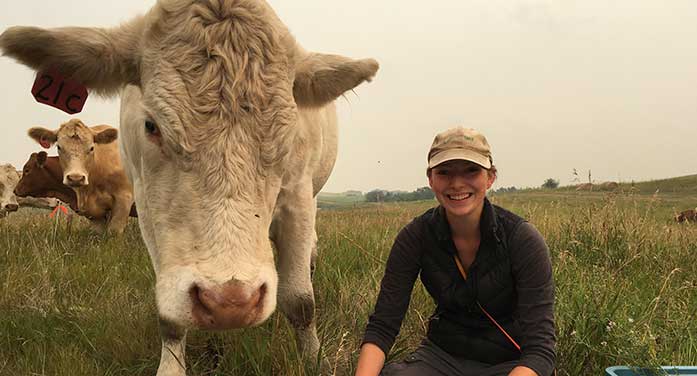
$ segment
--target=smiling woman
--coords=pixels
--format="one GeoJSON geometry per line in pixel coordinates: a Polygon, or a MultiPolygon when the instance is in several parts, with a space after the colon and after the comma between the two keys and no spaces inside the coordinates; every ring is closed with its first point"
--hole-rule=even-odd
{"type": "Polygon", "coordinates": [[[485,194],[496,178],[489,144],[482,134],[473,129],[453,128],[436,135],[429,152],[427,174],[430,185],[440,205],[417,217],[400,232],[395,241],[388,260],[375,309],[368,323],[355,376],[400,375],[443,375],[477,376],[510,375],[517,376],[550,375],[554,369],[555,347],[553,312],[554,292],[549,251],[540,233],[522,218],[489,202],[485,194]],[[409,304],[411,294],[417,274],[438,306],[430,319],[427,337],[418,349],[401,362],[384,365],[386,356],[392,347],[409,304]]]}

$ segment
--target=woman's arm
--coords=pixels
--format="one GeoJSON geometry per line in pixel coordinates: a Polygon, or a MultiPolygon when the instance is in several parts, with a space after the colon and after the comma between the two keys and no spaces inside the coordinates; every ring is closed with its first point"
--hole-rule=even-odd
{"type": "MultiPolygon", "coordinates": [[[[421,269],[421,261],[420,257],[423,245],[420,237],[423,230],[423,224],[412,222],[400,231],[395,240],[386,264],[374,312],[370,315],[363,340],[357,372],[375,372],[379,373],[400,329],[405,314],[408,308],[414,283],[421,269]]],[[[374,373],[365,373],[369,376],[374,373]]]]}
{"type": "Polygon", "coordinates": [[[518,297],[517,314],[522,336],[520,342],[522,352],[518,365],[529,369],[541,376],[550,376],[554,370],[555,357],[554,308],[554,284],[549,250],[542,236],[534,226],[526,222],[521,224],[509,240],[509,246],[511,253],[512,271],[515,281],[518,297]]]}
{"type": "Polygon", "coordinates": [[[385,361],[385,355],[381,349],[376,345],[372,343],[365,343],[361,348],[357,366],[355,376],[378,376],[382,369],[385,361]]]}

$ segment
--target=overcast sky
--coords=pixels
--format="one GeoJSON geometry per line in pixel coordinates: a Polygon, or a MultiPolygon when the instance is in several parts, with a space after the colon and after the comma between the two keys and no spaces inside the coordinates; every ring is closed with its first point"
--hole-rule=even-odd
{"type": "MultiPolygon", "coordinates": [[[[271,5],[306,49],[355,57],[374,57],[382,64],[376,79],[339,100],[340,151],[333,175],[323,191],[339,192],[351,189],[366,191],[376,188],[412,190],[427,184],[424,174],[428,149],[436,132],[459,124],[480,129],[488,137],[500,176],[495,186],[539,186],[548,176],[569,184],[575,167],[586,180],[589,168],[595,180],[644,180],[697,173],[697,1],[597,0],[570,1],[494,0],[433,0],[428,2],[405,0],[271,0],[271,5]]],[[[30,153],[41,148],[26,136],[26,129],[37,124],[54,128],[71,116],[35,102],[30,93],[35,73],[5,57],[0,59],[2,134],[0,141],[0,163],[9,162],[20,168],[30,153]]],[[[1,1],[0,6],[0,31],[12,25],[63,26],[113,26],[149,9],[154,0],[96,1],[92,0],[30,1],[1,1]]],[[[118,124],[118,102],[91,96],[79,117],[89,124],[118,124]]]]}

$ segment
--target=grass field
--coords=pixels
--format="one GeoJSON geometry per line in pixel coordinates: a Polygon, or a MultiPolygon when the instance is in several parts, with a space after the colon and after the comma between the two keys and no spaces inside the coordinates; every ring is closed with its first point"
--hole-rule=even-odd
{"type": "MultiPolygon", "coordinates": [[[[602,375],[606,366],[625,364],[649,366],[672,364],[697,365],[697,242],[697,225],[673,223],[674,211],[697,207],[697,191],[674,191],[657,195],[531,191],[492,196],[493,201],[531,220],[545,236],[551,250],[556,284],[557,364],[560,375],[602,375]]],[[[135,221],[130,223],[124,236],[115,239],[92,233],[81,219],[67,233],[64,223],[49,220],[46,211],[32,210],[15,213],[0,222],[0,375],[154,375],[159,361],[160,348],[154,302],[154,276],[135,221]]],[[[401,227],[436,202],[368,205],[344,202],[318,212],[319,260],[314,279],[319,331],[324,353],[340,375],[352,374],[365,324],[375,301],[385,261],[393,239],[401,227]]],[[[188,336],[187,359],[189,375],[316,375],[315,365],[301,362],[287,321],[277,312],[259,328],[222,333],[193,332],[188,336]]],[[[390,358],[399,358],[419,344],[434,305],[421,286],[417,286],[410,308],[390,358]]]]}

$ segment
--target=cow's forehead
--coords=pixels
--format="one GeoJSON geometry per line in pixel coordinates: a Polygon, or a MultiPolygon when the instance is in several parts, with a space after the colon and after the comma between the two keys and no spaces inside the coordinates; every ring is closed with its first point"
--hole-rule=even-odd
{"type": "Polygon", "coordinates": [[[287,29],[263,1],[220,0],[223,5],[213,1],[161,1],[160,5],[168,10],[167,17],[159,18],[152,23],[144,45],[144,82],[146,96],[166,93],[186,111],[195,116],[232,120],[243,118],[250,109],[270,108],[273,96],[293,94],[278,92],[292,89],[290,77],[289,49],[295,46],[287,29]]]}
{"type": "Polygon", "coordinates": [[[88,143],[93,141],[93,136],[89,128],[81,122],[77,121],[70,121],[70,122],[63,124],[60,128],[57,133],[59,141],[64,141],[78,143],[88,143]]]}

